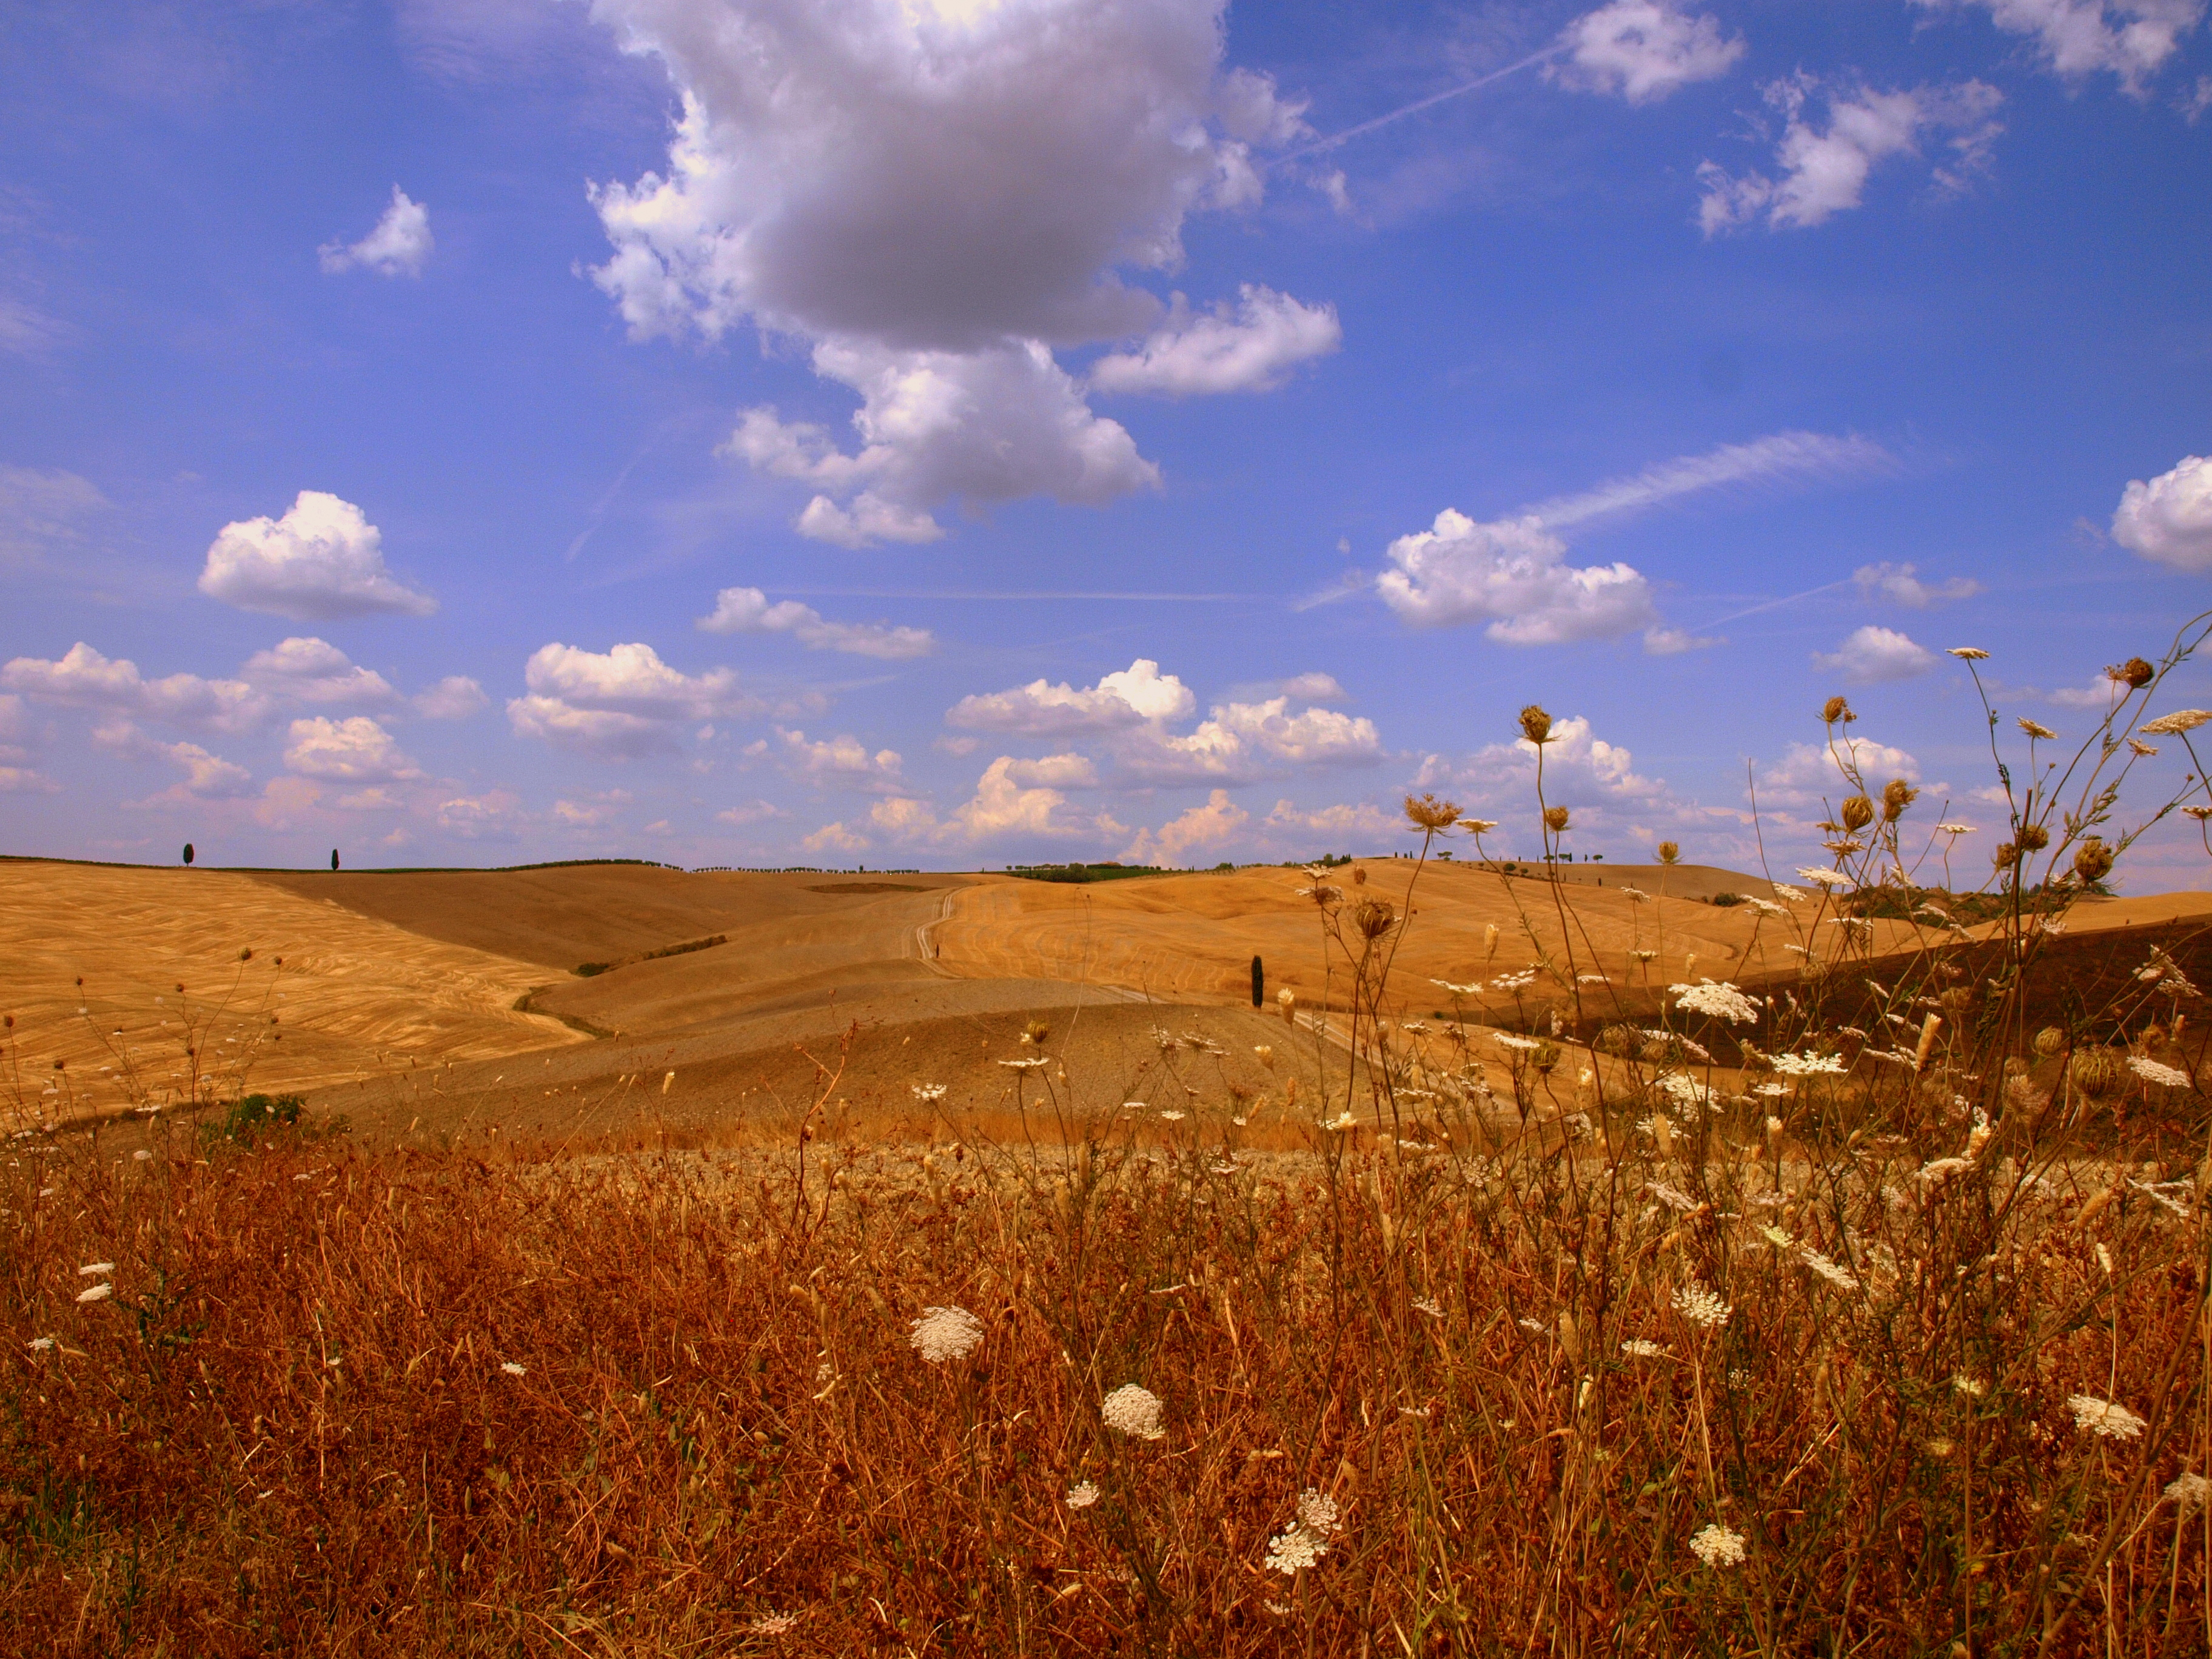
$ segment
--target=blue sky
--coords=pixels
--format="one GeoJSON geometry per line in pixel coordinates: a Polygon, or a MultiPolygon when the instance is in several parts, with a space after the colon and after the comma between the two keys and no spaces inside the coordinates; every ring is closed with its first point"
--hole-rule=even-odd
{"type": "MultiPolygon", "coordinates": [[[[1186,864],[1399,848],[1398,799],[1432,787],[1534,844],[1515,710],[1539,700],[1564,724],[1547,775],[1576,811],[1570,845],[1625,861],[1672,837],[1695,860],[1749,861],[1748,768],[1777,865],[1807,856],[1835,775],[1819,750],[1820,701],[1847,693],[1870,771],[1917,780],[1981,854],[2001,828],[1978,708],[1951,645],[1986,647],[2000,708],[2078,737],[2102,714],[2101,666],[2161,647],[2212,600],[2212,40],[2203,0],[1233,8],[1191,0],[622,0],[13,8],[0,31],[0,817],[7,851],[245,863],[476,864],[615,854],[697,864],[963,867],[1115,856],[1186,864]]],[[[2160,828],[2132,868],[2136,888],[2200,884],[2203,848],[2160,828]]],[[[2146,804],[2187,769],[2173,744],[2136,775],[2146,804]]],[[[2171,680],[2163,705],[2212,700],[2195,667],[2171,680]]]]}

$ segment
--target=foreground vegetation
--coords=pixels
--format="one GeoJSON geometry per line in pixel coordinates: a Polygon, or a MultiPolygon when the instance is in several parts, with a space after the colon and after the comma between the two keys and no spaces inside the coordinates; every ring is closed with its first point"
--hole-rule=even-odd
{"type": "MultiPolygon", "coordinates": [[[[1765,902],[1806,963],[1786,984],[1674,986],[1656,1024],[1607,1017],[1609,988],[1567,953],[1508,978],[1559,1016],[1553,1036],[1407,1024],[1389,967],[1406,920],[1317,869],[1304,887],[1347,1024],[1285,1024],[1340,1070],[1323,1101],[1218,1091],[1206,1043],[1163,1031],[1149,1105],[1072,1119],[1040,1028],[1011,1127],[915,1080],[941,1128],[928,1147],[829,1144],[810,1112],[779,1152],[595,1159],[354,1152],[258,1111],[245,1133],[202,1134],[161,1113],[142,1152],[25,1132],[0,1182],[0,1297],[13,1337],[0,1374],[0,1620],[22,1652],[283,1653],[2142,1654],[2202,1653],[2212,1632],[2212,1425],[2201,974],[2185,950],[2150,950],[2114,1000],[2033,1029],[2023,1014],[2063,905],[2128,851],[2115,784],[2136,755],[2212,720],[2196,710],[2140,725],[2167,662],[2114,669],[2115,714],[2066,771],[2030,755],[1994,877],[1995,946],[1920,902],[1921,945],[1877,962],[1853,951],[1869,892],[1936,887],[1907,846],[1915,792],[1857,775],[1840,699],[1824,712],[1844,782],[1824,873],[1765,902]]],[[[1425,847],[1473,827],[1450,802],[1407,803],[1425,847]]],[[[1571,825],[1539,779],[1547,848],[1571,825]]],[[[1522,726],[1540,761],[1549,719],[1531,708],[1522,726]]]]}

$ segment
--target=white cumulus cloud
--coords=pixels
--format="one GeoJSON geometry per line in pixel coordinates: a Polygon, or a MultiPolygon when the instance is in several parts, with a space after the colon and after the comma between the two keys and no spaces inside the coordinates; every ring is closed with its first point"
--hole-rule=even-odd
{"type": "Polygon", "coordinates": [[[262,517],[227,524],[210,545],[198,586],[205,594],[245,610],[311,621],[389,612],[427,617],[437,609],[436,600],[398,581],[386,568],[380,530],[368,522],[361,507],[325,492],[304,489],[281,519],[262,517]]]}
{"type": "MultiPolygon", "coordinates": [[[[872,751],[852,734],[841,734],[826,740],[809,740],[802,731],[779,729],[780,760],[793,775],[816,786],[857,789],[870,793],[895,793],[904,789],[902,756],[888,748],[872,751]]],[[[779,753],[775,747],[763,743],[757,747],[763,753],[779,753]]]]}
{"type": "Polygon", "coordinates": [[[1395,568],[1382,574],[1376,586],[1385,602],[1405,620],[1422,627],[1486,623],[1489,636],[1507,643],[1535,645],[1607,638],[1658,624],[1649,583],[1640,573],[1624,562],[1576,568],[1565,561],[1568,545],[1534,516],[1480,524],[1449,507],[1439,514],[1430,530],[1399,538],[1388,550],[1395,568]]]}
{"type": "Polygon", "coordinates": [[[947,722],[956,727],[1045,737],[1110,732],[1145,722],[1186,717],[1195,709],[1195,697],[1175,674],[1161,675],[1157,661],[1138,658],[1127,670],[1103,675],[1094,687],[1077,689],[1064,681],[1055,685],[1042,678],[1008,691],[966,696],[946,714],[947,722]]]}
{"type": "Polygon", "coordinates": [[[2003,128],[1995,117],[2003,96],[1996,88],[1974,79],[1950,87],[1924,87],[1883,92],[1863,86],[1852,90],[1824,88],[1816,78],[1802,73],[1765,86],[1764,98],[1784,117],[1784,131],[1775,150],[1778,178],[1755,172],[1735,175],[1711,161],[1699,166],[1698,177],[1705,187],[1698,222],[1709,236],[1764,217],[1771,228],[1812,227],[1860,205],[1868,179],[1875,167],[1892,157],[1917,154],[1923,138],[1942,136],[1952,155],[1934,174],[1938,186],[1958,191],[1987,165],[1989,149],[2003,128]],[[1818,125],[1807,112],[1816,94],[1826,101],[1826,125],[1818,125]]]}
{"type": "Polygon", "coordinates": [[[1852,684],[1875,684],[1913,678],[1936,665],[1936,654],[1898,631],[1876,625],[1865,625],[1853,631],[1833,653],[1814,653],[1813,661],[1821,671],[1837,674],[1852,684]]]}
{"type": "Polygon", "coordinates": [[[1759,805],[1806,808],[1841,795],[1850,787],[1841,764],[1848,758],[1877,792],[1887,779],[1897,776],[1917,784],[1923,775],[1917,758],[1903,750],[1865,738],[1839,736],[1833,749],[1793,742],[1780,763],[1753,773],[1759,805]]]}
{"type": "Polygon", "coordinates": [[[927,629],[901,626],[828,622],[811,607],[790,600],[770,605],[763,590],[748,586],[720,589],[714,612],[695,623],[701,630],[712,633],[778,633],[788,635],[806,647],[894,660],[923,656],[934,649],[936,641],[927,629]]]}
{"type": "Polygon", "coordinates": [[[163,743],[147,737],[126,719],[112,720],[94,729],[92,740],[107,750],[137,761],[164,761],[184,773],[185,776],[155,799],[238,799],[253,795],[252,779],[247,769],[218,757],[200,745],[186,742],[163,743]]]}
{"type": "Polygon", "coordinates": [[[398,694],[381,675],[353,664],[343,652],[318,637],[293,637],[250,657],[240,671],[241,678],[290,701],[319,704],[388,704],[398,702],[398,694]]]}
{"type": "Polygon", "coordinates": [[[435,246],[426,207],[412,200],[395,184],[388,205],[368,235],[349,245],[336,240],[318,249],[321,268],[325,273],[335,274],[358,268],[387,276],[418,276],[435,246]]]}
{"type": "Polygon", "coordinates": [[[651,646],[640,642],[619,644],[603,653],[555,641],[538,649],[525,665],[527,696],[507,702],[509,722],[516,735],[541,739],[555,746],[604,758],[632,758],[675,747],[675,730],[679,724],[720,717],[741,717],[762,712],[761,700],[740,690],[737,675],[726,667],[689,676],[665,663],[651,646]]]}
{"type": "Polygon", "coordinates": [[[1225,789],[1213,789],[1206,803],[1192,807],[1157,829],[1140,829],[1119,855],[1122,862],[1172,866],[1186,862],[1193,853],[1203,849],[1220,850],[1241,834],[1249,822],[1251,814],[1233,802],[1225,789]]]}
{"type": "Polygon", "coordinates": [[[2131,481],[2124,489],[2112,523],[2112,537],[2122,545],[2147,558],[2194,574],[2212,574],[2212,457],[2187,456],[2169,471],[2147,481],[2131,481]]]}
{"type": "MultiPolygon", "coordinates": [[[[1265,193],[1254,149],[1302,137],[1301,106],[1260,74],[1222,70],[1223,0],[858,0],[828,9],[804,0],[602,0],[598,9],[634,51],[659,57],[683,100],[664,171],[592,189],[612,256],[592,273],[637,337],[719,336],[745,322],[813,343],[817,372],[860,392],[860,447],[848,455],[813,444],[815,499],[799,521],[803,532],[845,544],[933,538],[935,507],[1037,494],[1095,503],[1158,481],[1124,428],[1093,415],[1052,356],[1055,348],[1143,335],[1160,306],[1121,273],[1178,266],[1184,222],[1195,211],[1251,207],[1265,193]]],[[[732,453],[758,465],[784,447],[738,443],[732,453]]],[[[1212,364],[1213,378],[1272,372],[1212,364]]]]}
{"type": "Polygon", "coordinates": [[[273,709],[269,694],[240,679],[208,679],[185,672],[149,681],[130,659],[112,659],[80,641],[59,660],[16,657],[0,668],[0,686],[40,701],[152,720],[173,726],[232,732],[248,731],[261,724],[273,709]]]}
{"type": "Polygon", "coordinates": [[[1589,91],[1617,94],[1633,104],[1661,100],[1684,85],[1719,77],[1733,67],[1748,50],[1743,38],[1726,36],[1717,19],[1709,15],[1692,15],[1662,0],[1615,0],[1571,21],[1559,38],[1568,58],[1550,71],[1563,84],[1589,91]]]}
{"type": "Polygon", "coordinates": [[[289,769],[303,776],[349,782],[399,781],[421,778],[423,774],[376,720],[367,716],[355,716],[337,720],[319,716],[291,722],[283,760],[289,769]]]}
{"type": "Polygon", "coordinates": [[[1182,294],[1176,294],[1170,316],[1132,353],[1109,354],[1093,364],[1089,378],[1092,388],[1109,392],[1160,394],[1175,398],[1271,390],[1281,385],[1296,365],[1335,352],[1341,343],[1342,330],[1333,305],[1308,306],[1263,286],[1247,283],[1234,312],[1225,304],[1194,314],[1182,294]]]}
{"type": "Polygon", "coordinates": [[[2113,74],[2130,94],[2142,94],[2146,81],[2172,57],[2182,36],[2191,31],[2204,15],[2204,0],[1916,0],[1930,8],[1965,7],[1985,10],[1999,30],[2033,39],[2049,68],[2062,76],[2077,78],[2104,70],[2113,74]]]}

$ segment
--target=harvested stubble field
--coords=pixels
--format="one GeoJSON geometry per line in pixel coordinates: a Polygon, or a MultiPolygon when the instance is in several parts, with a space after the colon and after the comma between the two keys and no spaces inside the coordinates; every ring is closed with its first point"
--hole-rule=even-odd
{"type": "Polygon", "coordinates": [[[1243,872],[1068,888],[982,878],[703,878],[649,871],[236,878],[321,927],[276,951],[206,872],[105,872],[100,928],[61,927],[82,871],[50,865],[38,975],[85,975],[84,1000],[195,980],[166,1035],[124,1024],[130,1051],[220,1047],[284,994],[283,1043],[313,1032],[341,1058],[289,1127],[222,1109],[270,1073],[238,1062],[175,1103],[125,1080],[99,1095],[46,1063],[66,1032],[113,1038],[107,1010],[10,978],[16,1132],[0,1182],[7,1321],[0,1620],[24,1653],[2160,1654],[2202,1651],[2212,1626],[2204,1072],[2192,902],[2099,903],[2051,887],[2006,932],[1912,921],[1832,926],[1829,901],[1776,890],[1765,911],[1388,859],[1346,872],[1243,872]],[[416,1050],[345,1040],[344,987],[388,996],[414,951],[459,953],[493,991],[416,1009],[416,1050]],[[512,988],[538,1052],[456,1048],[512,988]],[[1243,1007],[1255,952],[1300,1018],[1243,1007]]]}

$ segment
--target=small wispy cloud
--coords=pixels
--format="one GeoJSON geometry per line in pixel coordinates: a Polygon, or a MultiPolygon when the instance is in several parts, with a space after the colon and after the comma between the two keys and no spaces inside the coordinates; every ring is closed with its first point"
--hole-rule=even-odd
{"type": "Polygon", "coordinates": [[[1547,528],[1561,529],[1609,515],[1644,510],[1677,498],[1717,488],[1787,477],[1832,478],[1888,471],[1896,465],[1894,458],[1878,443],[1853,435],[1838,436],[1803,431],[1784,431],[1738,444],[1725,444],[1702,454],[1681,457],[1652,465],[1634,474],[1606,481],[1587,490],[1540,502],[1523,509],[1516,517],[1534,517],[1547,528]]]}

